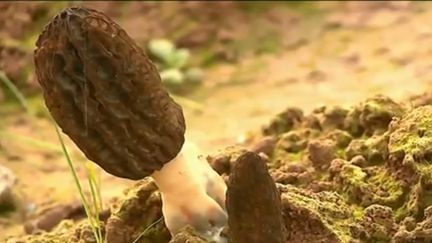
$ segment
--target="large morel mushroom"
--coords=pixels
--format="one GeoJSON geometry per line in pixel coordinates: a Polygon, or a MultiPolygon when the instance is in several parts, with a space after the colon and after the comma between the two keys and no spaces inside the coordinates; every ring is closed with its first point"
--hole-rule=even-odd
{"type": "Polygon", "coordinates": [[[94,10],[80,7],[72,7],[64,10],[55,16],[38,38],[34,55],[37,78],[41,86],[46,105],[58,125],[84,153],[88,159],[96,163],[109,173],[118,177],[138,180],[151,175],[161,191],[165,223],[173,235],[186,225],[191,225],[203,233],[213,232],[214,228],[222,227],[226,223],[225,202],[226,185],[220,176],[204,161],[197,158],[198,152],[194,145],[184,142],[185,123],[181,107],[173,101],[163,87],[157,70],[146,54],[121,27],[104,14],[94,10]]]}

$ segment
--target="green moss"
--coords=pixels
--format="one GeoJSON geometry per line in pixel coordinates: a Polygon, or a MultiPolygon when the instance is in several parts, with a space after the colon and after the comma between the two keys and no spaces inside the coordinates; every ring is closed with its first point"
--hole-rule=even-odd
{"type": "Polygon", "coordinates": [[[295,128],[297,128],[300,123],[302,122],[303,118],[303,112],[301,109],[294,107],[289,107],[284,111],[276,115],[270,122],[270,123],[263,128],[263,133],[266,135],[279,135],[290,131],[295,128]]]}
{"type": "Polygon", "coordinates": [[[410,193],[407,198],[406,202],[396,212],[396,219],[400,220],[408,216],[415,217],[418,221],[424,217],[424,211],[428,206],[432,205],[432,190],[429,188],[432,188],[432,165],[420,165],[417,167],[420,178],[418,182],[413,186],[410,193]]]}
{"type": "Polygon", "coordinates": [[[408,216],[414,216],[414,218],[420,218],[416,215],[419,215],[419,203],[418,205],[419,199],[419,194],[421,190],[420,185],[415,185],[407,198],[407,200],[401,207],[396,210],[395,215],[396,220],[399,221],[403,219],[408,216]]]}
{"type": "Polygon", "coordinates": [[[300,152],[296,153],[289,153],[286,158],[288,159],[286,160],[293,161],[300,161],[302,160],[304,156],[304,152],[300,152]]]}
{"type": "MultiPolygon", "coordinates": [[[[312,228],[316,230],[315,234],[321,235],[326,238],[321,240],[328,240],[325,242],[349,242],[352,238],[350,231],[350,224],[354,223],[353,218],[355,210],[350,206],[335,192],[325,192],[315,193],[290,186],[286,186],[282,188],[282,203],[285,208],[285,212],[293,217],[293,219],[287,217],[288,225],[288,230],[293,229],[297,229],[297,222],[301,224],[303,229],[312,228]]],[[[305,234],[310,234],[310,232],[305,232],[305,234]]]]}
{"type": "Polygon", "coordinates": [[[373,168],[374,174],[368,178],[367,182],[368,182],[370,188],[374,189],[375,193],[376,191],[375,198],[372,200],[383,205],[395,207],[399,205],[405,193],[405,189],[402,183],[396,179],[391,175],[389,171],[383,167],[373,168]]]}
{"type": "Polygon", "coordinates": [[[128,239],[132,241],[139,237],[141,243],[163,243],[169,241],[170,235],[163,221],[158,222],[157,224],[149,228],[152,225],[162,217],[161,207],[162,205],[160,195],[154,182],[149,178],[145,178],[137,183],[127,191],[125,196],[117,203],[113,205],[112,214],[107,224],[107,238],[112,237],[119,237],[123,239],[128,239]],[[145,230],[145,234],[141,233],[145,230]]]}
{"type": "Polygon", "coordinates": [[[386,133],[382,135],[375,135],[371,137],[355,139],[351,141],[346,150],[346,155],[348,160],[349,160],[358,155],[363,156],[367,161],[369,165],[375,165],[383,163],[387,160],[388,156],[388,141],[389,137],[386,133]]]}
{"type": "Polygon", "coordinates": [[[50,232],[46,232],[38,234],[31,235],[27,235],[20,238],[14,238],[7,241],[9,243],[58,243],[73,243],[77,242],[84,243],[91,243],[96,242],[90,228],[88,221],[86,220],[76,223],[71,220],[64,220],[50,232]]]}
{"type": "Polygon", "coordinates": [[[343,168],[340,175],[347,183],[353,185],[357,185],[363,182],[367,175],[360,167],[348,164],[343,167],[343,168]]]}
{"type": "Polygon", "coordinates": [[[292,163],[298,163],[302,161],[304,154],[304,152],[299,152],[295,153],[287,152],[282,150],[278,150],[278,151],[274,153],[270,164],[272,168],[278,168],[283,165],[286,165],[292,163]]]}
{"type": "Polygon", "coordinates": [[[417,157],[420,156],[426,152],[431,151],[432,147],[432,106],[428,105],[417,108],[413,110],[403,117],[400,121],[396,122],[392,125],[392,131],[390,136],[389,147],[389,153],[397,153],[401,151],[405,154],[409,154],[417,157]]]}
{"type": "Polygon", "coordinates": [[[364,133],[368,136],[375,134],[381,134],[387,131],[388,126],[391,121],[394,117],[400,117],[405,110],[402,106],[385,96],[381,95],[377,95],[373,97],[365,100],[365,101],[354,107],[354,109],[350,111],[345,122],[345,127],[352,135],[357,137],[360,136],[364,133]]]}
{"type": "Polygon", "coordinates": [[[326,130],[333,129],[343,129],[344,124],[344,120],[349,112],[350,111],[340,106],[331,106],[329,107],[324,107],[322,114],[321,122],[321,126],[326,130]]]}
{"type": "Polygon", "coordinates": [[[320,133],[315,130],[311,129],[298,129],[300,130],[291,131],[280,135],[279,140],[276,145],[276,151],[278,150],[282,150],[287,152],[294,153],[299,152],[305,149],[306,149],[308,141],[312,138],[316,138],[319,134],[320,133]]]}
{"type": "Polygon", "coordinates": [[[432,205],[432,178],[432,168],[431,164],[432,160],[432,106],[428,105],[413,109],[406,114],[400,119],[393,122],[390,127],[390,136],[388,148],[391,158],[398,167],[396,169],[402,173],[406,174],[406,179],[410,185],[410,191],[405,202],[396,212],[396,218],[400,220],[408,216],[411,216],[420,220],[423,216],[423,211],[427,206],[432,205]]]}
{"type": "Polygon", "coordinates": [[[310,139],[315,138],[320,134],[317,130],[306,128],[302,128],[297,130],[296,130],[285,133],[279,136],[279,139],[275,146],[275,149],[271,161],[272,167],[278,167],[294,162],[298,162],[302,161],[304,156],[306,152],[305,150],[310,139]]]}
{"type": "Polygon", "coordinates": [[[346,158],[346,154],[345,149],[338,149],[336,152],[336,157],[339,158],[344,159],[346,158]]]}
{"type": "Polygon", "coordinates": [[[365,242],[391,242],[392,237],[396,232],[398,227],[393,216],[393,211],[390,207],[374,204],[364,209],[364,216],[359,223],[359,229],[361,233],[359,238],[365,242]]]}
{"type": "Polygon", "coordinates": [[[353,215],[352,213],[354,221],[357,221],[363,218],[364,214],[364,208],[356,205],[351,206],[353,207],[353,215]]]}
{"type": "Polygon", "coordinates": [[[336,176],[337,180],[342,184],[339,184],[340,189],[343,193],[347,195],[347,199],[355,202],[359,201],[358,194],[357,196],[358,190],[358,188],[362,187],[364,184],[364,179],[365,179],[367,175],[363,172],[361,168],[354,165],[347,164],[342,167],[342,169],[337,177],[336,176]]]}
{"type": "Polygon", "coordinates": [[[341,193],[345,193],[350,202],[354,203],[358,203],[363,206],[368,206],[372,204],[379,204],[392,207],[396,207],[400,205],[405,192],[404,188],[401,182],[394,178],[386,168],[377,166],[368,168],[366,170],[354,165],[346,163],[342,167],[340,172],[335,178],[335,182],[338,183],[341,193]]]}
{"type": "Polygon", "coordinates": [[[353,138],[351,136],[348,132],[337,129],[336,129],[329,131],[325,136],[325,138],[333,140],[340,149],[344,151],[347,146],[349,145],[353,138]]]}
{"type": "MultiPolygon", "coordinates": [[[[432,107],[423,107],[410,110],[386,97],[382,96],[375,96],[356,106],[346,114],[345,110],[321,108],[314,110],[312,114],[295,120],[293,114],[303,114],[290,112],[277,116],[273,123],[272,130],[278,137],[272,160],[272,168],[276,170],[286,164],[299,162],[306,172],[295,172],[285,171],[288,167],[284,167],[281,172],[302,178],[309,178],[306,183],[295,183],[296,188],[309,188],[315,191],[323,192],[330,191],[342,199],[345,203],[349,203],[352,210],[351,221],[345,223],[357,226],[363,221],[367,223],[369,219],[364,212],[365,208],[377,208],[380,213],[393,215],[387,221],[397,222],[408,216],[413,216],[417,221],[423,217],[425,208],[432,204],[432,164],[432,113],[432,107]],[[337,144],[336,156],[340,160],[333,160],[329,170],[318,171],[311,168],[308,160],[303,157],[310,139],[330,139],[337,144]],[[366,163],[353,164],[340,158],[349,160],[359,155],[366,159],[366,163]],[[410,161],[399,155],[409,155],[410,161]],[[324,120],[327,125],[323,128],[324,120]]],[[[303,195],[297,191],[297,196],[290,195],[298,207],[314,215],[321,221],[333,219],[331,215],[326,215],[326,206],[321,205],[308,195],[303,195]],[[318,208],[314,212],[311,208],[318,208]]],[[[387,225],[381,224],[378,216],[367,230],[366,242],[389,242],[396,229],[387,225]]],[[[349,240],[362,238],[348,234],[345,239],[349,240]]]]}
{"type": "Polygon", "coordinates": [[[360,119],[360,115],[361,113],[359,109],[357,107],[349,112],[346,119],[345,118],[344,126],[347,131],[354,137],[359,137],[363,134],[364,130],[364,129],[361,124],[360,119]]]}

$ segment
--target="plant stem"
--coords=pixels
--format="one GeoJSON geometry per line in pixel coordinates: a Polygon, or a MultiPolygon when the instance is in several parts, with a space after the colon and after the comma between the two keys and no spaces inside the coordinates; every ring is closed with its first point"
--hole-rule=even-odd
{"type": "Polygon", "coordinates": [[[146,234],[144,233],[148,233],[146,232],[158,223],[162,221],[163,217],[160,218],[156,221],[149,225],[143,232],[138,235],[138,237],[131,243],[137,243],[140,238],[146,234]]]}
{"type": "Polygon", "coordinates": [[[18,100],[25,110],[27,112],[29,111],[27,102],[24,96],[19,90],[6,75],[3,71],[0,71],[0,79],[5,85],[15,96],[18,100]]]}
{"type": "Polygon", "coordinates": [[[93,219],[90,211],[89,206],[85,197],[80,183],[75,169],[73,165],[73,163],[69,155],[63,140],[60,132],[55,122],[51,116],[51,118],[55,127],[56,132],[62,148],[63,153],[65,156],[68,165],[73,176],[73,178],[77,187],[87,216],[95,238],[98,243],[102,243],[102,238],[99,238],[99,234],[97,229],[96,231],[96,226],[93,224],[95,223],[93,219]]]}
{"type": "Polygon", "coordinates": [[[93,213],[94,220],[95,220],[98,226],[98,234],[100,239],[102,239],[101,227],[99,216],[100,208],[101,210],[100,190],[99,186],[96,181],[96,177],[95,172],[91,164],[89,164],[86,166],[88,173],[88,181],[91,192],[94,212],[93,213]]]}

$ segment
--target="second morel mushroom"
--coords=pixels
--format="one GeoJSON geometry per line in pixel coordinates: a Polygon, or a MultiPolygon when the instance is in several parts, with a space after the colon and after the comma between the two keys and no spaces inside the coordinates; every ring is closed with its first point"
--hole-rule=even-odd
{"type": "Polygon", "coordinates": [[[115,176],[137,180],[151,175],[161,191],[165,222],[172,235],[186,225],[190,225],[203,234],[211,235],[225,225],[227,218],[224,205],[226,186],[222,178],[204,161],[197,158],[198,152],[194,145],[187,143],[184,138],[185,126],[182,109],[162,87],[161,80],[156,68],[145,53],[123,29],[103,13],[85,8],[76,7],[65,9],[52,19],[38,39],[34,56],[37,77],[43,91],[45,102],[51,114],[60,127],[83,152],[87,158],[101,166],[104,170],[115,176]]]}

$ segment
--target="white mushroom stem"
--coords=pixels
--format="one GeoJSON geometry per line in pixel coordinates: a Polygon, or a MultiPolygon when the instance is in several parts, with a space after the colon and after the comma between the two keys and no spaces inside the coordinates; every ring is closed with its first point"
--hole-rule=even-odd
{"type": "Polygon", "coordinates": [[[193,144],[186,142],[178,156],[173,160],[165,165],[161,170],[155,172],[151,175],[160,190],[163,204],[162,209],[167,227],[173,235],[186,225],[192,226],[200,233],[215,240],[217,238],[221,228],[226,224],[227,216],[225,210],[225,201],[226,185],[224,181],[210,166],[206,161],[199,158],[199,150],[193,144]]]}
{"type": "Polygon", "coordinates": [[[197,163],[196,159],[186,156],[185,155],[186,146],[184,146],[182,150],[176,158],[168,163],[164,165],[162,169],[153,173],[152,176],[160,191],[166,196],[170,196],[177,197],[181,198],[181,196],[201,189],[200,184],[201,179],[197,173],[202,170],[201,160],[197,163]]]}

